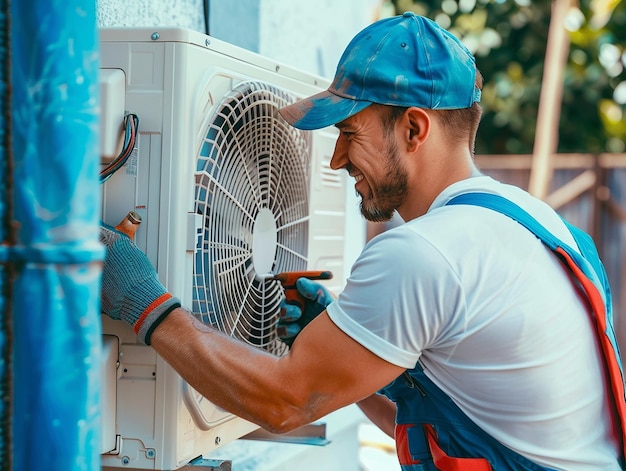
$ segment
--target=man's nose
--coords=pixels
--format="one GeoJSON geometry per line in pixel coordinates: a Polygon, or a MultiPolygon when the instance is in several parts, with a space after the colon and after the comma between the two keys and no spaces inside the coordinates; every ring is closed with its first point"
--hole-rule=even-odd
{"type": "Polygon", "coordinates": [[[337,139],[332,157],[330,163],[330,168],[334,170],[338,170],[344,168],[349,162],[347,150],[347,142],[340,135],[337,139]]]}

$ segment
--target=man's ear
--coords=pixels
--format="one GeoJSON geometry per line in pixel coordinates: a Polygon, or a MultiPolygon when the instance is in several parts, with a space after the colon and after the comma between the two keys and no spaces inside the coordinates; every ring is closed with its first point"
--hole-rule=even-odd
{"type": "Polygon", "coordinates": [[[401,119],[402,129],[403,134],[407,147],[407,151],[414,151],[421,146],[428,137],[430,133],[431,125],[431,116],[423,109],[415,107],[409,107],[405,112],[401,119]]]}

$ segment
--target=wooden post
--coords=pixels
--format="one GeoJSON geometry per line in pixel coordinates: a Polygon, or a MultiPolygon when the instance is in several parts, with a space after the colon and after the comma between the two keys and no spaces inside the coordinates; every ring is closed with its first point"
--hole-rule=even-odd
{"type": "Polygon", "coordinates": [[[532,165],[529,184],[529,192],[542,200],[548,194],[552,171],[550,157],[557,151],[558,141],[558,129],[562,98],[563,72],[567,59],[569,48],[569,37],[564,25],[565,18],[572,4],[571,0],[553,0],[552,9],[544,67],[536,128],[532,165]]]}

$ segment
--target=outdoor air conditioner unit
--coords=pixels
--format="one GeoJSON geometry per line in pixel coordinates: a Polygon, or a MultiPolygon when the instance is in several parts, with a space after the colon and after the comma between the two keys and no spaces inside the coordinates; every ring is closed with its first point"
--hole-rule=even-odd
{"type": "MultiPolygon", "coordinates": [[[[102,220],[116,226],[131,210],[142,219],[134,239],[154,265],[162,283],[202,320],[246,342],[279,355],[287,348],[276,336],[275,327],[283,294],[280,284],[269,277],[271,273],[310,269],[332,271],[335,277],[326,284],[331,291],[342,288],[347,270],[346,231],[352,231],[351,244],[358,247],[364,237],[361,225],[348,229],[345,174],[329,170],[336,134],[334,127],[308,133],[292,128],[278,115],[278,108],[326,88],[326,81],[191,30],[176,28],[101,28],[101,45],[102,161],[102,220]]],[[[216,407],[195,391],[150,348],[139,343],[129,326],[103,316],[104,361],[102,463],[104,468],[172,470],[250,432],[258,427],[216,407]]]]}

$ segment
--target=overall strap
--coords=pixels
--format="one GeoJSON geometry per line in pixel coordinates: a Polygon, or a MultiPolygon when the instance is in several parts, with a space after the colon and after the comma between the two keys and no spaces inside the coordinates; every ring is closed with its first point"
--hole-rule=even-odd
{"type": "Polygon", "coordinates": [[[595,245],[589,235],[564,221],[570,231],[583,255],[558,239],[532,216],[513,202],[499,195],[475,192],[458,195],[450,200],[446,205],[472,205],[484,207],[505,214],[528,229],[559,257],[579,283],[589,302],[593,323],[596,327],[596,332],[603,354],[607,377],[612,395],[617,431],[621,444],[622,460],[626,455],[626,401],[622,367],[616,337],[613,329],[610,291],[605,271],[595,249],[595,245]]]}

